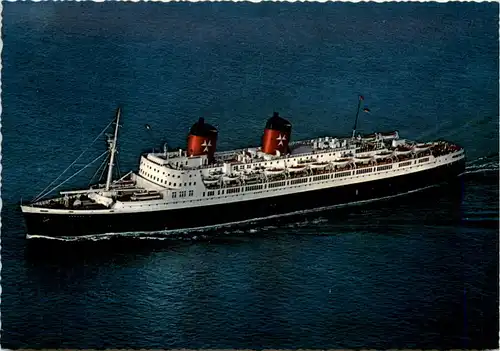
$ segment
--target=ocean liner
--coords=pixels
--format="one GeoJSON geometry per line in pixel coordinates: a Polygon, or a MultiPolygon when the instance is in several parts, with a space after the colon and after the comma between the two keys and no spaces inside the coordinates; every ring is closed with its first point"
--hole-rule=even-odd
{"type": "Polygon", "coordinates": [[[139,169],[122,177],[113,177],[120,123],[120,108],[107,128],[114,122],[114,133],[107,134],[108,149],[101,156],[107,169],[107,180],[83,190],[62,191],[55,197],[45,198],[49,192],[37,197],[30,203],[21,205],[27,229],[27,238],[40,237],[71,239],[87,236],[158,232],[167,233],[172,230],[191,230],[269,218],[309,210],[356,204],[409,193],[450,181],[465,171],[465,155],[462,147],[448,141],[416,142],[400,138],[398,131],[356,136],[356,125],[363,98],[360,97],[352,136],[340,137],[328,136],[291,142],[291,123],[275,112],[267,121],[260,146],[221,152],[216,151],[218,130],[200,118],[190,129],[185,150],[170,151],[165,145],[163,152],[144,153],[140,156],[139,169]]]}

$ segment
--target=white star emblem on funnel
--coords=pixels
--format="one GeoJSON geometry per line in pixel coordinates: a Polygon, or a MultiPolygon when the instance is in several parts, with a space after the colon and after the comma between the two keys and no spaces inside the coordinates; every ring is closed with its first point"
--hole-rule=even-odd
{"type": "Polygon", "coordinates": [[[283,146],[283,141],[286,141],[286,136],[284,135],[279,134],[278,138],[275,140],[278,140],[279,141],[278,146],[281,146],[279,145],[283,146]]]}
{"type": "Polygon", "coordinates": [[[203,149],[204,152],[208,152],[209,148],[210,147],[212,146],[211,143],[210,139],[207,144],[207,140],[206,140],[200,145],[204,147],[204,151],[203,149]]]}

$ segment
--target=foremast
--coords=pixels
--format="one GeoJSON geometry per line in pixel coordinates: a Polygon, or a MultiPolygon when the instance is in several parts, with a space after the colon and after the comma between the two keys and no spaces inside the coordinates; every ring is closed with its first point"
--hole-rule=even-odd
{"type": "MultiPolygon", "coordinates": [[[[65,196],[65,199],[68,195],[100,193],[103,195],[109,192],[111,187],[114,163],[116,159],[118,131],[121,112],[121,108],[118,106],[115,117],[101,132],[83,152],[53,181],[31,201],[32,204],[38,202],[79,174],[97,161],[107,156],[103,161],[104,161],[98,171],[107,163],[108,158],[110,159],[106,184],[96,189],[92,188],[84,190],[70,191],[64,191],[59,193],[65,196]],[[107,150],[93,160],[78,171],[60,183],[49,190],[48,189],[55,183],[82,157],[113,123],[116,123],[114,134],[114,136],[110,134],[105,134],[109,137],[107,141],[109,145],[107,150]]],[[[130,174],[130,172],[125,176],[120,179],[121,180],[130,174]]]]}
{"type": "Polygon", "coordinates": [[[105,191],[109,191],[110,185],[111,185],[114,162],[116,151],[117,140],[118,134],[119,124],[121,112],[121,108],[119,107],[118,107],[116,115],[115,127],[114,136],[112,140],[108,140],[110,149],[110,161],[109,163],[107,177],[105,191]]]}

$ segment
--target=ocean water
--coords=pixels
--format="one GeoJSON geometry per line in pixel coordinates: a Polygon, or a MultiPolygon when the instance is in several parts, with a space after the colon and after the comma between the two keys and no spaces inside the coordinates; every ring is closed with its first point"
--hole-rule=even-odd
{"type": "MultiPolygon", "coordinates": [[[[2,110],[1,344],[5,348],[160,348],[498,348],[498,203],[499,83],[498,4],[492,3],[327,3],[258,3],[16,3],[3,3],[2,110]],[[137,167],[139,152],[164,145],[183,146],[190,126],[201,116],[219,127],[219,150],[258,144],[266,119],[276,110],[292,121],[294,140],[328,134],[349,135],[360,92],[372,113],[360,116],[359,131],[398,130],[403,137],[420,140],[449,139],[466,147],[467,167],[462,183],[356,208],[327,211],[169,237],[131,238],[85,242],[27,241],[18,201],[35,197],[73,161],[111,119],[118,104],[123,108],[119,161],[122,173],[137,167]]],[[[62,187],[85,187],[96,169],[88,169],[62,187]]],[[[75,164],[74,172],[100,153],[106,145],[100,141],[90,150],[92,155],[75,164]]]]}

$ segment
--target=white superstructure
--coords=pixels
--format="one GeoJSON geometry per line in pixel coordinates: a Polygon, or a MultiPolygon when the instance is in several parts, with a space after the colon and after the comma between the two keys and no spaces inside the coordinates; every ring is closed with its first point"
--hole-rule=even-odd
{"type": "Polygon", "coordinates": [[[77,192],[63,192],[62,203],[52,200],[46,200],[23,206],[23,212],[38,213],[83,214],[128,213],[156,211],[215,205],[222,203],[234,203],[335,187],[404,175],[449,164],[465,157],[463,148],[444,142],[419,144],[399,138],[398,132],[387,134],[377,134],[373,137],[361,139],[326,137],[312,139],[289,144],[291,152],[285,155],[264,153],[260,147],[215,153],[213,162],[208,164],[206,155],[189,156],[185,150],[160,153],[151,153],[141,156],[138,173],[130,173],[126,181],[115,181],[107,191],[105,186],[98,186],[93,189],[77,192]],[[91,209],[77,202],[65,207],[71,200],[81,201],[81,193],[88,194],[86,200],[99,204],[103,208],[91,209]]]}

